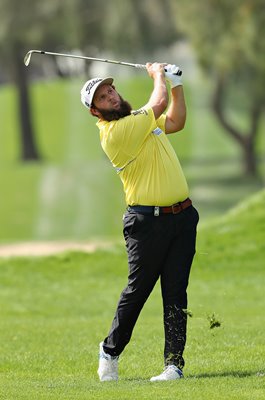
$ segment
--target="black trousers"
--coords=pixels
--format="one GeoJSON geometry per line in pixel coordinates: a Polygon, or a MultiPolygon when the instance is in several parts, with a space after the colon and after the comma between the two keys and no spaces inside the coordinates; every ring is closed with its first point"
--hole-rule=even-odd
{"type": "Polygon", "coordinates": [[[127,286],[122,292],[108,337],[104,341],[103,347],[107,354],[118,357],[129,342],[136,322],[142,308],[159,278],[160,280],[163,303],[164,321],[165,343],[164,351],[165,365],[175,364],[181,370],[184,366],[183,354],[186,341],[187,319],[187,289],[192,261],[195,253],[196,229],[199,218],[197,210],[191,206],[177,214],[163,214],[158,216],[127,211],[124,217],[124,236],[128,255],[129,273],[127,286]]]}

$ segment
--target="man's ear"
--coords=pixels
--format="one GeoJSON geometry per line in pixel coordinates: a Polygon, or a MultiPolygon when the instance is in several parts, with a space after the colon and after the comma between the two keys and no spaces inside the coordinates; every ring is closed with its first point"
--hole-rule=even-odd
{"type": "Polygon", "coordinates": [[[90,109],[90,111],[91,115],[96,117],[100,118],[101,116],[100,112],[94,107],[92,106],[90,109]]]}

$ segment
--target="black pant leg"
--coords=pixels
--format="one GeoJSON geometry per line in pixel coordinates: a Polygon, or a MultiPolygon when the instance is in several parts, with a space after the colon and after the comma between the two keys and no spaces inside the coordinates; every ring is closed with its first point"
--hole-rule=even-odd
{"type": "Polygon", "coordinates": [[[116,356],[120,354],[131,338],[132,332],[138,317],[143,306],[149,296],[159,277],[167,253],[170,240],[168,238],[169,232],[166,221],[149,214],[147,215],[132,213],[126,213],[124,221],[124,235],[128,256],[129,273],[128,278],[128,284],[121,294],[114,319],[108,336],[104,342],[104,348],[107,353],[116,356]],[[161,223],[165,226],[163,229],[158,228],[161,223]]]}
{"type": "Polygon", "coordinates": [[[161,287],[163,300],[164,314],[165,347],[164,349],[165,365],[173,364],[182,369],[185,365],[183,354],[186,342],[187,319],[187,315],[185,311],[187,308],[187,290],[191,266],[195,252],[196,233],[196,229],[198,221],[198,213],[194,207],[190,207],[181,213],[173,216],[175,229],[175,236],[168,253],[161,275],[161,287]]]}

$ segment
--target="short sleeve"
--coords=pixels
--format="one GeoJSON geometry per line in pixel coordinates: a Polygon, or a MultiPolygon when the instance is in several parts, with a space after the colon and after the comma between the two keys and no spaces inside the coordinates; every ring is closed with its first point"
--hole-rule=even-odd
{"type": "Polygon", "coordinates": [[[122,165],[137,156],[144,142],[150,133],[158,126],[154,116],[153,110],[151,109],[142,109],[132,112],[132,114],[119,120],[114,122],[113,126],[109,125],[109,131],[107,137],[106,149],[108,153],[112,153],[112,157],[110,157],[112,161],[115,165],[122,165]]]}

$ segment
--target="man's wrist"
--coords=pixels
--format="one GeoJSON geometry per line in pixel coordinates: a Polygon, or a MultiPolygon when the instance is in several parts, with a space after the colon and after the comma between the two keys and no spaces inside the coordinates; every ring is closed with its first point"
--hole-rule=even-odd
{"type": "Polygon", "coordinates": [[[165,79],[165,73],[161,71],[157,71],[159,72],[156,72],[153,78],[153,79],[157,79],[155,78],[160,79],[166,80],[165,79]]]}

